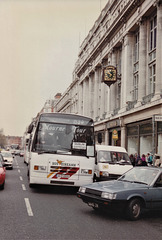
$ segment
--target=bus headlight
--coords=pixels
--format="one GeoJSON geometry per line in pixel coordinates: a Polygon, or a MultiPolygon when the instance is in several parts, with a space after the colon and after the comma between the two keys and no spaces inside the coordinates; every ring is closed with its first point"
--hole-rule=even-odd
{"type": "Polygon", "coordinates": [[[89,174],[92,174],[92,170],[90,169],[81,169],[81,174],[87,174],[85,175],[89,174]]]}
{"type": "Polygon", "coordinates": [[[116,199],[116,194],[112,193],[104,192],[102,192],[101,197],[103,198],[110,199],[111,200],[116,199]]]}

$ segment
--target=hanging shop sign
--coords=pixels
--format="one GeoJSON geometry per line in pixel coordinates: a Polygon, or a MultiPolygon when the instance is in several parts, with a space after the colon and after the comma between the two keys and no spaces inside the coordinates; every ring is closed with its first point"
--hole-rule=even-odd
{"type": "Polygon", "coordinates": [[[114,140],[118,140],[118,132],[115,128],[112,132],[112,137],[114,140]]]}
{"type": "Polygon", "coordinates": [[[113,66],[108,66],[104,68],[103,71],[103,79],[102,79],[104,83],[108,85],[109,87],[112,83],[113,85],[117,80],[117,68],[113,66]]]}

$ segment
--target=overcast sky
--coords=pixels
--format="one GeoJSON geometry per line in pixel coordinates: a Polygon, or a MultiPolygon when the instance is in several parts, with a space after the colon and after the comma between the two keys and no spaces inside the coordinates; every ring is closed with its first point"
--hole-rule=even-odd
{"type": "Polygon", "coordinates": [[[79,46],[85,38],[99,16],[101,11],[105,6],[108,0],[0,0],[0,81],[1,85],[0,98],[0,129],[3,129],[5,135],[22,136],[27,126],[41,109],[47,99],[52,98],[59,92],[63,93],[72,81],[72,74],[79,51],[79,46]]]}

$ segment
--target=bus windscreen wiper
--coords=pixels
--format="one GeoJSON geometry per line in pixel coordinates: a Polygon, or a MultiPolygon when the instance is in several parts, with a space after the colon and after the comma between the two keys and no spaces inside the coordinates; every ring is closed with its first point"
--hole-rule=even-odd
{"type": "Polygon", "coordinates": [[[51,153],[52,153],[56,154],[57,153],[56,149],[55,151],[47,150],[41,150],[43,151],[39,151],[38,154],[51,153]]]}

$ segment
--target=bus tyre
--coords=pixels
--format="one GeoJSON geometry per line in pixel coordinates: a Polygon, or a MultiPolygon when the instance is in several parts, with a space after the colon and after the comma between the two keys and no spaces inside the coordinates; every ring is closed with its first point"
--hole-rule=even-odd
{"type": "Polygon", "coordinates": [[[29,183],[29,187],[32,188],[36,187],[35,186],[34,184],[29,183]]]}
{"type": "Polygon", "coordinates": [[[127,211],[125,212],[127,212],[127,216],[130,220],[134,221],[139,219],[141,214],[142,206],[142,204],[140,200],[136,198],[135,198],[131,200],[130,200],[127,207],[127,211]]]}

